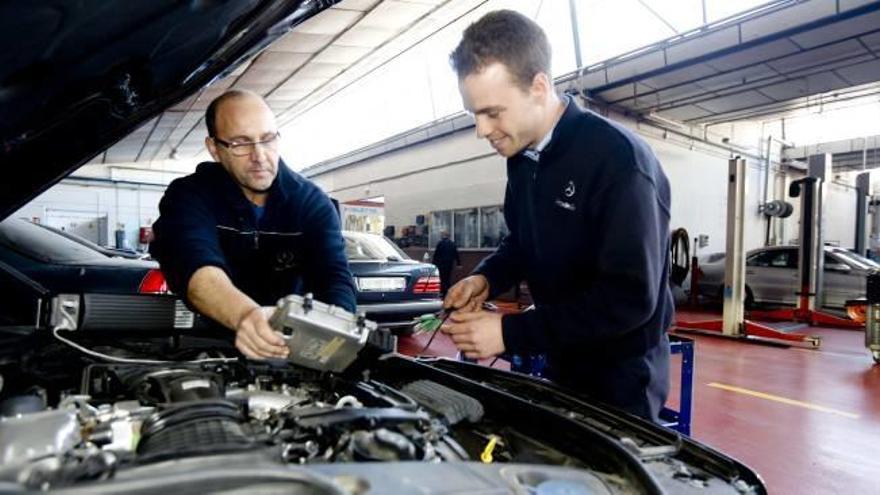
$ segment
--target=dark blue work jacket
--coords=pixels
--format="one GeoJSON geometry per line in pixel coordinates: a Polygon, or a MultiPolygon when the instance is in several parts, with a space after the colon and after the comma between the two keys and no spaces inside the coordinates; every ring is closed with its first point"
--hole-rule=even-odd
{"type": "Polygon", "coordinates": [[[570,101],[555,129],[549,143],[536,160],[522,152],[508,160],[505,216],[510,232],[496,251],[474,270],[488,277],[492,298],[526,279],[536,310],[503,317],[503,337],[507,352],[519,354],[547,353],[548,376],[559,383],[646,418],[656,419],[668,392],[669,349],[666,333],[675,310],[669,288],[670,190],[668,182],[650,147],[637,134],[570,101]]]}
{"type": "Polygon", "coordinates": [[[275,305],[279,298],[295,293],[313,292],[317,300],[353,311],[356,306],[355,291],[344,249],[338,214],[329,197],[313,183],[290,170],[283,162],[279,162],[278,173],[270,188],[262,218],[258,223],[253,206],[230,175],[218,163],[204,162],[191,175],[174,180],[167,189],[159,205],[160,216],[154,225],[155,238],[150,248],[151,255],[158,260],[172,290],[184,298],[190,278],[202,266],[215,266],[224,270],[236,287],[262,305],[275,305]]]}

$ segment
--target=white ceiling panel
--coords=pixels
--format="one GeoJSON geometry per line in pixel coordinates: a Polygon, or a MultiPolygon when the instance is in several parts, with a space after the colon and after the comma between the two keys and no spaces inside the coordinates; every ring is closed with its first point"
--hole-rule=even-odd
{"type": "Polygon", "coordinates": [[[328,45],[335,38],[336,34],[317,34],[303,33],[297,30],[294,30],[272,44],[269,50],[272,52],[289,52],[296,53],[313,54],[319,51],[328,45]]]}
{"type": "Polygon", "coordinates": [[[284,89],[287,87],[280,87],[268,95],[267,100],[271,102],[278,101],[297,101],[309,94],[309,91],[305,90],[291,89],[284,89]]]}
{"type": "Polygon", "coordinates": [[[335,8],[349,10],[367,11],[371,9],[378,4],[380,0],[344,0],[334,7],[335,8]]]}
{"type": "Polygon", "coordinates": [[[717,70],[705,64],[699,64],[690,66],[644,79],[643,82],[649,86],[656,88],[666,88],[686,82],[704,78],[718,74],[717,70]]]}
{"type": "Polygon", "coordinates": [[[432,10],[432,5],[393,0],[385,0],[366,16],[360,24],[367,27],[390,29],[397,31],[412,23],[432,10]]]}
{"type": "Polygon", "coordinates": [[[313,17],[296,27],[296,32],[308,34],[327,35],[335,35],[352,25],[363,17],[363,13],[358,11],[330,8],[313,17]]]}
{"type": "Polygon", "coordinates": [[[248,71],[255,70],[264,70],[268,69],[275,70],[285,70],[289,72],[296,70],[303,66],[314,54],[293,53],[280,51],[266,51],[260,55],[253,65],[252,69],[248,71]]]}
{"type": "Polygon", "coordinates": [[[307,95],[319,87],[325,84],[329,80],[326,78],[308,78],[297,75],[285,82],[278,90],[289,90],[305,92],[307,95]]]}
{"type": "Polygon", "coordinates": [[[712,116],[713,112],[703,109],[696,105],[689,105],[683,107],[657,112],[657,114],[664,118],[681,122],[712,116]]]}
{"type": "Polygon", "coordinates": [[[336,45],[373,48],[377,47],[394,36],[396,30],[374,27],[368,27],[357,25],[340,36],[334,43],[336,45]]]}
{"type": "Polygon", "coordinates": [[[363,57],[372,50],[372,48],[348,46],[339,46],[334,44],[329,46],[314,58],[313,63],[344,65],[351,65],[363,57]]]}
{"type": "Polygon", "coordinates": [[[789,72],[811,67],[821,66],[826,63],[867,53],[863,46],[856,40],[848,40],[812,50],[799,53],[773,61],[767,62],[768,65],[781,72],[789,72]]]}
{"type": "Polygon", "coordinates": [[[347,67],[345,64],[311,62],[295,73],[297,77],[322,79],[326,80],[338,74],[347,67]]]}
{"type": "Polygon", "coordinates": [[[871,34],[865,35],[860,37],[859,40],[863,43],[876,54],[880,56],[880,32],[876,32],[871,34]]]}
{"type": "Polygon", "coordinates": [[[830,72],[824,72],[815,75],[775,84],[761,88],[761,93],[770,97],[778,101],[783,101],[842,88],[847,86],[847,82],[830,72]]]}
{"type": "Polygon", "coordinates": [[[854,85],[866,84],[871,82],[880,81],[880,60],[874,60],[850,67],[837,69],[836,72],[846,79],[849,82],[854,85]]]}
{"type": "Polygon", "coordinates": [[[722,71],[734,69],[765,61],[769,59],[780,57],[796,53],[801,51],[799,47],[788,39],[781,39],[775,41],[734,52],[733,54],[712,58],[709,63],[713,67],[722,71]]]}
{"type": "Polygon", "coordinates": [[[755,91],[749,91],[742,93],[738,93],[734,95],[716,98],[699,102],[700,107],[715,113],[722,113],[743,108],[753,107],[758,105],[775,103],[772,99],[755,91]]]}
{"type": "Polygon", "coordinates": [[[844,32],[851,36],[867,33],[871,31],[876,31],[880,26],[880,12],[873,13],[864,15],[834,23],[799,35],[792,36],[791,39],[799,45],[805,48],[810,48],[815,47],[821,44],[826,44],[834,41],[840,39],[840,33],[844,32]]]}
{"type": "Polygon", "coordinates": [[[284,81],[291,74],[286,70],[251,70],[238,79],[236,85],[239,86],[242,84],[268,84],[274,87],[284,81]]]}
{"type": "Polygon", "coordinates": [[[270,83],[266,83],[248,82],[239,81],[233,86],[236,88],[248,90],[263,96],[267,95],[271,91],[276,88],[277,84],[270,83]]]}

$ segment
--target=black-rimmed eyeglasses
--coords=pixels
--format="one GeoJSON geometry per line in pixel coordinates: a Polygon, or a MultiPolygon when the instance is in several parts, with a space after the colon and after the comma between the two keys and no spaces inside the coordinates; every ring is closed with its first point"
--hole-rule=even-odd
{"type": "Polygon", "coordinates": [[[272,135],[262,140],[254,142],[250,141],[230,142],[225,141],[216,137],[212,137],[213,141],[227,148],[232,155],[237,156],[248,156],[254,152],[256,145],[260,145],[270,150],[276,150],[280,133],[276,132],[272,135]]]}

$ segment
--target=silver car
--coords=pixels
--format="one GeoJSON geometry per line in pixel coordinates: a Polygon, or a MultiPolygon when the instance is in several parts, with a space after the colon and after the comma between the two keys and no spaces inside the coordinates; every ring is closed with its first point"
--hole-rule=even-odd
{"type": "MultiPolygon", "coordinates": [[[[748,252],[746,260],[746,306],[750,307],[757,303],[766,303],[790,305],[797,305],[799,246],[776,246],[761,248],[748,252]]],[[[842,248],[825,245],[824,270],[824,298],[823,307],[834,308],[845,308],[846,301],[866,297],[866,276],[880,268],[876,262],[842,248]]],[[[725,257],[723,253],[715,253],[702,258],[700,264],[701,275],[698,282],[699,294],[713,300],[721,300],[724,279],[725,257]]]]}

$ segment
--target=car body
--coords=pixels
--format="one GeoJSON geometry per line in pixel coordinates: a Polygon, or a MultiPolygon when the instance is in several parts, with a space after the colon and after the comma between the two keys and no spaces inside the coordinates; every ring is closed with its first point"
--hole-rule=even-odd
{"type": "MultiPolygon", "coordinates": [[[[746,257],[746,304],[760,303],[784,305],[797,305],[799,246],[772,246],[749,251],[746,257]]],[[[848,301],[864,298],[866,294],[866,276],[880,268],[875,262],[843,248],[831,246],[824,246],[824,284],[824,308],[844,309],[848,301]]],[[[725,257],[723,253],[713,253],[702,258],[700,265],[701,274],[698,281],[699,294],[713,300],[720,300],[724,281],[725,257]]]]}
{"type": "Polygon", "coordinates": [[[192,321],[192,314],[168,291],[166,282],[156,262],[116,256],[77,236],[19,218],[8,218],[0,222],[0,263],[6,270],[29,282],[0,303],[0,325],[21,328],[33,328],[47,325],[45,303],[57,294],[86,294],[84,308],[82,325],[122,327],[133,325],[143,328],[151,326],[184,325],[186,321],[192,321]],[[141,313],[139,321],[120,318],[131,313],[141,313]]]}
{"type": "Polygon", "coordinates": [[[358,311],[366,313],[368,318],[378,323],[380,327],[400,329],[412,328],[414,319],[423,314],[436,312],[442,310],[442,300],[440,294],[439,272],[434,265],[413,260],[390,240],[383,236],[375,234],[348,231],[344,231],[345,250],[357,289],[357,299],[358,311]]]}
{"type": "MultiPolygon", "coordinates": [[[[362,347],[353,364],[340,373],[317,370],[284,361],[247,361],[221,336],[170,326],[138,332],[124,325],[144,322],[145,311],[117,311],[118,326],[88,327],[88,287],[74,285],[67,294],[36,290],[42,285],[5,263],[0,266],[5,298],[15,298],[34,289],[49,328],[31,328],[29,332],[0,332],[0,480],[4,493],[317,493],[606,493],[765,494],[764,483],[749,467],[685,436],[536,378],[447,359],[417,360],[394,353],[387,331],[364,332],[367,322],[337,310],[301,307],[303,313],[358,319],[356,337],[318,340],[297,351],[319,361],[357,341],[362,347]]],[[[58,0],[50,2],[10,2],[0,7],[0,32],[7,44],[0,70],[0,140],[3,144],[0,167],[11,172],[0,185],[0,219],[9,216],[29,200],[140,126],[257,55],[260,50],[334,1],[90,2],[58,0]]]]}
{"type": "Polygon", "coordinates": [[[118,257],[132,259],[140,259],[147,260],[151,259],[149,253],[143,252],[128,248],[120,248],[107,246],[103,246],[81,236],[53,226],[42,224],[36,224],[41,227],[56,233],[70,240],[86,246],[93,250],[98,251],[110,257],[118,257]]]}

